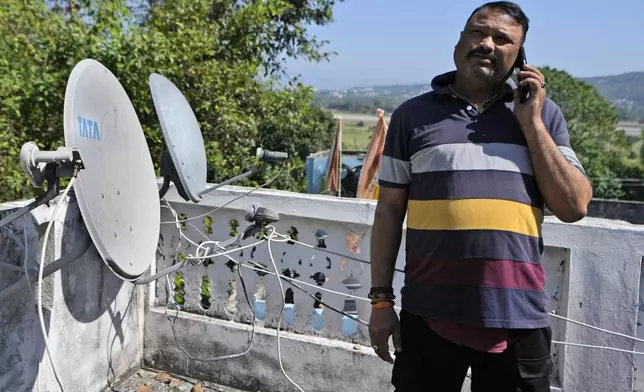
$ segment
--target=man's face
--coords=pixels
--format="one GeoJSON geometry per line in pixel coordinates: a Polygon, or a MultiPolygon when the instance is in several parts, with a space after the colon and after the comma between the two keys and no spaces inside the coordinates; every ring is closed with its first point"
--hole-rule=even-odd
{"type": "Polygon", "coordinates": [[[505,14],[493,10],[483,9],[475,14],[466,25],[461,35],[454,52],[454,59],[457,70],[461,73],[473,78],[492,84],[500,83],[515,62],[522,43],[523,35],[523,27],[505,14]]]}

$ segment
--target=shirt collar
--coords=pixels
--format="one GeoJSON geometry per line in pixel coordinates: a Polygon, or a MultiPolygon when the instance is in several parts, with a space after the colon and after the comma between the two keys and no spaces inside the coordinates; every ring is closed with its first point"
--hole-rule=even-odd
{"type": "MultiPolygon", "coordinates": [[[[437,93],[442,94],[446,94],[451,95],[451,90],[450,92],[449,85],[455,81],[456,71],[451,71],[446,73],[438,75],[432,79],[431,85],[432,89],[437,93]]],[[[516,87],[515,83],[510,77],[504,82],[503,89],[503,95],[506,102],[513,101],[513,92],[516,87]]]]}

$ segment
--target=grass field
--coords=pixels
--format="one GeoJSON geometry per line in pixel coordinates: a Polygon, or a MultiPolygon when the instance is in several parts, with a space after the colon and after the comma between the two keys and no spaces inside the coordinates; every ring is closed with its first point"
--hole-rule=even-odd
{"type": "MultiPolygon", "coordinates": [[[[333,112],[334,117],[343,119],[343,130],[342,145],[343,149],[356,150],[367,150],[374,127],[377,122],[377,118],[375,114],[371,116],[366,114],[333,112]]],[[[386,118],[387,122],[389,119],[387,116],[386,118]]]]}
{"type": "Polygon", "coordinates": [[[356,126],[355,123],[348,123],[343,121],[343,126],[342,147],[346,150],[367,150],[373,130],[374,125],[365,125],[361,127],[356,126]]]}

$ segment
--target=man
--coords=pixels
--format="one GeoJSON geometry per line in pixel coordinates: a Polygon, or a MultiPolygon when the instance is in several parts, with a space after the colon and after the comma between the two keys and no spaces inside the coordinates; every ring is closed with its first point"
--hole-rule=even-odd
{"type": "Polygon", "coordinates": [[[432,81],[433,91],[409,100],[392,112],[380,174],[380,193],[371,239],[372,308],[370,335],[374,351],[385,361],[392,362],[388,342],[391,335],[396,351],[392,382],[398,392],[460,392],[469,367],[473,392],[549,392],[551,334],[542,261],[543,243],[541,232],[544,204],[563,222],[574,222],[584,217],[593,192],[581,164],[570,147],[568,131],[560,108],[546,97],[546,82],[540,70],[527,64],[519,71],[520,85],[529,88],[530,98],[522,104],[515,83],[508,79],[525,40],[530,22],[519,6],[510,2],[490,2],[473,11],[454,50],[455,71],[438,76],[432,81]],[[393,307],[392,275],[407,212],[405,283],[400,321],[393,307]]]}

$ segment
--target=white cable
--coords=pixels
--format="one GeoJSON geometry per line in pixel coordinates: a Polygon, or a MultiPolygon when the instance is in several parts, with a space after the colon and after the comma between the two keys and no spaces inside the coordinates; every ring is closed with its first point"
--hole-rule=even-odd
{"type": "MultiPolygon", "coordinates": [[[[319,286],[297,279],[292,278],[281,274],[275,274],[274,272],[268,271],[264,269],[253,267],[252,265],[246,264],[249,262],[238,262],[243,266],[250,269],[268,274],[299,284],[305,285],[314,288],[314,289],[327,292],[341,296],[355,299],[368,302],[371,302],[371,300],[367,298],[353,295],[336,291],[319,286]]],[[[393,307],[398,310],[402,309],[399,307],[393,307]]]]}
{"type": "Polygon", "coordinates": [[[591,329],[613,335],[618,336],[640,342],[644,343],[644,339],[612,331],[593,326],[585,323],[574,320],[555,314],[554,311],[548,314],[553,317],[575,324],[591,329]]]}
{"type": "MultiPolygon", "coordinates": [[[[177,220],[176,223],[182,223],[187,222],[201,218],[207,216],[216,212],[235,201],[242,198],[261,188],[254,188],[249,191],[232,199],[221,206],[209,211],[206,213],[202,214],[189,218],[181,220],[177,220]]],[[[172,224],[176,221],[163,221],[165,222],[160,222],[160,224],[172,224]]]]}
{"type": "MultiPolygon", "coordinates": [[[[367,298],[353,295],[336,291],[319,286],[300,280],[289,277],[281,274],[268,271],[263,268],[258,268],[248,264],[251,263],[257,266],[259,264],[252,262],[241,262],[231,257],[226,253],[215,254],[218,255],[222,255],[237,264],[258,272],[266,273],[295,283],[296,282],[313,288],[321,291],[325,291],[334,294],[364,301],[371,302],[371,300],[367,298]]],[[[285,242],[292,241],[290,237],[273,231],[272,235],[283,238],[280,240],[271,239],[272,242],[285,242]]],[[[223,249],[217,241],[210,241],[206,234],[200,231],[197,227],[190,223],[187,224],[191,225],[198,232],[200,233],[212,243],[223,249]]],[[[196,243],[184,235],[184,238],[188,241],[197,246],[203,246],[203,242],[201,245],[196,243]]],[[[262,240],[252,245],[258,245],[266,240],[262,240]]],[[[395,306],[395,309],[400,310],[401,308],[395,306]]],[[[307,244],[302,243],[303,245],[313,247],[307,244]]],[[[244,248],[239,248],[235,250],[240,250],[244,248]]],[[[274,231],[274,227],[270,226],[273,229],[274,231]]],[[[296,241],[297,244],[300,241],[296,241]]]]}
{"type": "Polygon", "coordinates": [[[637,355],[644,355],[644,352],[640,352],[622,349],[611,347],[605,346],[589,345],[577,343],[568,342],[554,341],[553,339],[552,343],[554,344],[571,346],[578,347],[596,349],[600,349],[625,353],[637,355]]]}
{"type": "MultiPolygon", "coordinates": [[[[368,298],[361,297],[328,289],[286,276],[269,271],[266,270],[264,266],[253,261],[244,261],[246,262],[239,261],[232,257],[226,254],[225,257],[236,264],[250,269],[259,272],[272,275],[288,281],[295,285],[298,283],[323,291],[342,296],[370,302],[368,298]]],[[[288,237],[275,233],[273,233],[283,238],[282,240],[271,240],[274,242],[288,242],[288,237]]],[[[201,232],[197,227],[192,224],[188,223],[190,225],[203,236],[208,239],[205,233],[201,232]]],[[[368,326],[368,323],[362,320],[357,319],[361,324],[368,326]]],[[[185,238],[194,245],[198,245],[187,237],[186,237],[185,238]]],[[[218,242],[212,241],[223,250],[224,248],[220,246],[218,242]]],[[[230,317],[225,308],[224,307],[224,312],[230,317]]],[[[394,308],[400,310],[399,306],[394,308]]]]}
{"type": "MultiPolygon", "coordinates": [[[[166,280],[167,284],[167,288],[170,296],[174,301],[174,296],[175,294],[173,288],[172,289],[172,284],[169,278],[169,275],[165,275],[166,280]]],[[[167,310],[167,307],[166,308],[167,310]]]]}
{"type": "MultiPolygon", "coordinates": [[[[186,357],[192,360],[200,362],[213,362],[221,360],[232,359],[244,356],[251,350],[254,342],[255,332],[255,324],[254,321],[251,325],[251,336],[247,347],[244,351],[239,353],[219,356],[214,358],[204,359],[191,356],[186,350],[182,348],[177,339],[173,323],[171,326],[175,342],[180,351],[182,351],[186,357]]],[[[185,235],[181,229],[176,211],[167,202],[167,206],[163,206],[170,210],[176,220],[180,235],[193,245],[197,246],[196,254],[199,255],[199,251],[203,244],[197,244],[185,235]]],[[[191,223],[187,224],[191,226],[206,238],[207,242],[213,243],[222,250],[226,251],[218,242],[210,240],[208,236],[191,223]]],[[[166,275],[168,290],[172,298],[174,298],[174,292],[168,275],[166,275]]],[[[245,298],[252,312],[252,304],[251,304],[246,290],[244,290],[245,298]]],[[[222,254],[234,262],[239,263],[227,254],[222,254]]],[[[238,272],[243,285],[243,278],[240,270],[238,272]]],[[[230,316],[227,311],[224,305],[224,312],[230,316]]],[[[254,312],[251,317],[254,319],[254,312]]],[[[177,308],[177,318],[179,313],[177,308]]],[[[207,247],[206,252],[209,250],[207,247]]],[[[236,249],[237,252],[240,248],[236,249]]]]}
{"type": "MultiPolygon", "coordinates": [[[[191,223],[188,223],[186,224],[192,227],[203,236],[206,238],[206,241],[211,241],[211,239],[204,234],[206,233],[201,232],[195,225],[191,223]]],[[[190,243],[195,246],[199,247],[201,244],[195,242],[188,237],[184,234],[182,232],[182,236],[190,243]]]]}
{"type": "MultiPolygon", "coordinates": [[[[208,240],[198,244],[185,235],[181,229],[179,235],[196,247],[197,245],[196,256],[187,256],[186,259],[198,259],[213,258],[219,256],[224,256],[235,263],[256,271],[265,273],[276,276],[280,278],[295,282],[323,291],[342,296],[369,302],[371,302],[370,299],[332,290],[300,280],[291,278],[287,276],[272,272],[249,265],[245,262],[240,262],[228,256],[229,254],[259,245],[267,240],[261,240],[249,245],[243,246],[230,251],[220,252],[211,255],[199,256],[199,250],[208,244],[213,244],[223,250],[220,245],[220,241],[213,241],[204,233],[191,223],[187,223],[208,240]]],[[[290,241],[311,249],[318,249],[313,246],[293,239],[289,236],[278,233],[273,226],[269,226],[273,229],[271,235],[282,238],[280,240],[272,239],[273,242],[286,242],[290,241]]],[[[162,206],[171,210],[176,219],[178,216],[175,210],[169,206],[162,206]]],[[[402,309],[399,307],[393,307],[398,310],[402,309]]],[[[179,224],[178,219],[176,224],[179,224]]],[[[252,263],[256,265],[257,263],[252,263]]]]}
{"type": "MultiPolygon", "coordinates": [[[[174,326],[172,325],[174,339],[177,346],[189,359],[199,362],[212,362],[229,359],[232,359],[244,356],[251,350],[254,342],[255,332],[255,324],[256,323],[252,322],[251,327],[251,336],[247,347],[244,351],[239,353],[233,354],[224,355],[213,358],[208,358],[208,359],[193,357],[182,348],[179,343],[176,337],[176,333],[174,331],[174,326]]],[[[172,290],[170,295],[174,295],[172,290]]],[[[251,313],[252,311],[252,305],[248,305],[251,307],[251,313]]],[[[246,298],[248,302],[250,302],[248,298],[246,298]]],[[[228,314],[225,309],[225,306],[224,311],[228,314]]],[[[178,310],[177,312],[177,318],[178,316],[178,310]]],[[[252,316],[254,317],[254,313],[252,316]]]]}
{"type": "MultiPolygon", "coordinates": [[[[200,260],[217,257],[224,256],[230,254],[259,245],[267,240],[260,240],[260,241],[247,245],[223,252],[219,252],[211,254],[207,254],[202,256],[185,256],[186,259],[191,260],[200,260]]],[[[205,241],[199,245],[198,249],[205,247],[208,244],[215,244],[217,241],[205,241]]]]}
{"type": "MultiPolygon", "coordinates": [[[[245,290],[244,293],[252,314],[251,333],[251,337],[247,349],[241,353],[229,357],[233,358],[242,356],[248,353],[252,347],[254,342],[255,332],[255,324],[254,320],[255,316],[253,311],[253,307],[245,290]]],[[[203,232],[193,224],[188,222],[187,224],[192,227],[200,234],[210,243],[211,242],[218,247],[223,251],[225,251],[225,247],[221,246],[219,242],[213,241],[203,232]]],[[[184,238],[189,242],[197,247],[197,255],[199,254],[199,250],[203,244],[198,244],[191,240],[191,239],[184,235],[184,238]]],[[[225,257],[234,263],[238,265],[243,264],[229,255],[228,254],[224,254],[225,257]]],[[[224,313],[229,317],[234,317],[229,314],[225,306],[223,306],[224,313]]],[[[240,270],[238,268],[238,273],[243,285],[243,278],[240,270]]],[[[236,249],[240,250],[241,248],[236,249]]]]}
{"type": "MultiPolygon", "coordinates": [[[[358,262],[364,270],[364,264],[371,264],[370,262],[351,255],[345,254],[338,252],[333,251],[325,248],[321,248],[293,239],[289,236],[278,233],[275,233],[275,235],[285,239],[298,245],[323,253],[329,254],[358,262]]],[[[394,271],[403,273],[405,271],[394,267],[394,271]]]]}
{"type": "MultiPolygon", "coordinates": [[[[221,360],[238,358],[247,354],[253,346],[255,334],[255,324],[253,320],[251,327],[251,336],[247,348],[242,352],[235,354],[225,355],[209,359],[193,358],[186,354],[191,359],[203,362],[212,362],[221,360]]],[[[191,226],[205,237],[207,241],[201,244],[197,244],[182,233],[181,234],[187,241],[197,246],[196,254],[199,255],[201,249],[205,243],[212,243],[224,251],[226,250],[217,241],[213,241],[192,224],[188,223],[191,226]]],[[[216,255],[224,256],[235,263],[240,264],[235,260],[229,256],[229,252],[221,252],[216,255]]],[[[264,242],[263,240],[248,246],[235,249],[232,251],[238,251],[264,242]]],[[[245,291],[245,296],[252,313],[252,305],[245,291]]],[[[238,271],[240,277],[243,281],[243,278],[240,271],[238,271]]],[[[228,315],[228,313],[224,306],[224,310],[228,315]]],[[[254,312],[251,317],[254,319],[254,312]]],[[[209,250],[207,247],[206,252],[209,250]]],[[[178,344],[175,338],[175,342],[178,344]]],[[[179,347],[182,351],[181,347],[179,347]]]]}
{"type": "MultiPolygon", "coordinates": [[[[276,273],[271,272],[264,269],[257,268],[247,264],[246,262],[240,262],[228,256],[228,252],[215,254],[213,257],[218,255],[225,256],[230,260],[247,268],[279,277],[279,278],[305,285],[319,290],[342,296],[369,302],[371,302],[371,300],[367,298],[353,295],[336,291],[319,286],[300,280],[276,273]]],[[[304,246],[314,248],[313,246],[293,240],[288,236],[273,231],[272,235],[283,238],[280,240],[271,239],[272,242],[285,242],[292,241],[296,243],[304,245],[304,246]]],[[[265,241],[264,239],[246,247],[237,248],[236,250],[241,250],[245,248],[258,245],[265,241]]],[[[198,246],[203,246],[205,243],[198,245],[187,237],[183,236],[191,243],[198,246]]],[[[218,246],[219,246],[217,241],[207,241],[218,246]]],[[[201,233],[199,229],[192,225],[197,231],[201,233]]],[[[400,307],[395,307],[395,309],[400,310],[400,307]]],[[[203,232],[202,235],[208,238],[203,232]]],[[[273,226],[270,227],[274,230],[273,226]]]]}
{"type": "MultiPolygon", "coordinates": [[[[252,320],[251,323],[251,335],[248,346],[243,352],[236,354],[228,355],[213,359],[215,360],[224,359],[230,359],[240,357],[245,355],[250,351],[252,347],[254,342],[255,332],[255,316],[252,305],[248,296],[246,290],[245,290],[244,294],[251,311],[252,320]]],[[[225,255],[230,261],[237,262],[231,256],[225,255]]],[[[243,281],[243,278],[239,269],[238,272],[241,280],[243,281]]],[[[226,306],[222,307],[227,314],[226,306]]],[[[226,249],[220,246],[218,246],[223,250],[226,249]]]]}
{"type": "MultiPolygon", "coordinates": [[[[76,177],[72,177],[69,183],[63,192],[58,201],[45,231],[42,244],[38,278],[37,301],[37,307],[41,330],[43,337],[47,353],[54,376],[60,388],[61,392],[65,391],[64,390],[55,366],[49,345],[42,307],[42,287],[46,253],[50,231],[55,221],[57,214],[72,186],[75,181],[76,177]]],[[[50,320],[52,325],[54,319],[53,314],[53,305],[50,320]]]]}
{"type": "Polygon", "coordinates": [[[182,231],[178,216],[176,212],[165,199],[161,200],[166,204],[161,204],[161,207],[169,209],[174,218],[176,223],[176,227],[180,235],[180,236],[175,247],[174,252],[176,253],[181,246],[181,237],[182,231]]]}
{"type": "Polygon", "coordinates": [[[276,276],[278,276],[277,280],[279,285],[281,296],[282,305],[281,307],[276,330],[277,345],[278,361],[282,372],[286,379],[301,392],[305,391],[289,377],[284,368],[281,355],[281,349],[280,330],[283,316],[284,312],[285,300],[285,294],[283,286],[282,281],[279,277],[279,272],[274,258],[272,252],[271,243],[274,238],[275,228],[271,226],[268,228],[272,228],[272,232],[267,237],[267,245],[269,256],[276,276]]]}
{"type": "MultiPolygon", "coordinates": [[[[207,358],[207,359],[195,357],[191,355],[179,344],[174,326],[174,322],[175,322],[179,315],[179,310],[176,308],[174,309],[178,312],[175,316],[175,320],[170,322],[174,340],[177,347],[188,359],[199,362],[214,362],[222,360],[232,359],[240,357],[246,355],[251,349],[253,344],[255,332],[254,322],[251,327],[251,338],[246,349],[242,352],[233,354],[219,356],[214,358],[207,358]]],[[[170,293],[170,298],[173,298],[174,295],[174,291],[171,287],[170,282],[168,277],[168,289],[170,293]]],[[[166,308],[166,315],[167,313],[167,306],[166,308]]]]}
{"type": "MultiPolygon", "coordinates": [[[[131,279],[125,279],[121,277],[121,279],[140,285],[150,283],[159,279],[169,274],[182,268],[187,264],[187,260],[183,260],[179,263],[174,263],[177,259],[178,251],[181,246],[183,237],[181,226],[177,223],[176,227],[179,234],[179,238],[175,247],[174,248],[174,253],[172,256],[173,260],[173,265],[161,271],[159,271],[155,274],[151,274],[147,276],[131,279]]],[[[178,220],[176,212],[169,204],[166,200],[160,200],[168,205],[161,204],[160,207],[169,209],[177,222],[178,220]]],[[[165,252],[157,246],[157,252],[161,254],[165,260],[165,252]]],[[[162,234],[159,238],[163,239],[162,234]]],[[[172,243],[171,239],[170,243],[172,243]]]]}

